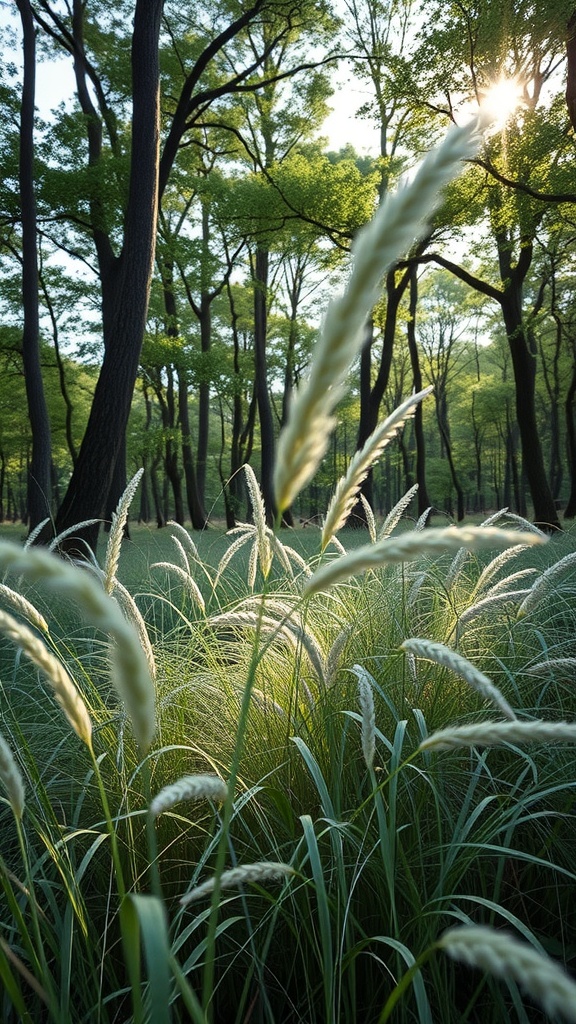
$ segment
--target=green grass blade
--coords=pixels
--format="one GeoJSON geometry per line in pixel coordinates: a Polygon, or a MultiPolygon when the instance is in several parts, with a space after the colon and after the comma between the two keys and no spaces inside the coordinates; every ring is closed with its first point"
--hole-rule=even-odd
{"type": "Polygon", "coordinates": [[[170,1005],[171,987],[170,949],[165,912],[162,902],[156,897],[142,894],[129,894],[123,905],[123,932],[126,925],[131,936],[140,935],[147,965],[149,1000],[149,1014],[146,1019],[149,1024],[169,1024],[171,1017],[170,1005]]]}
{"type": "Polygon", "coordinates": [[[315,886],[317,903],[323,975],[323,984],[325,997],[326,1021],[333,1021],[334,967],[330,907],[320,854],[312,820],[307,814],[300,817],[302,824],[315,886]]]}

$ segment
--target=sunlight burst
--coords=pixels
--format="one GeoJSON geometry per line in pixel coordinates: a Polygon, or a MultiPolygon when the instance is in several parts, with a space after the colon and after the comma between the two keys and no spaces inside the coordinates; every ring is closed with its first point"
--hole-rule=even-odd
{"type": "Polygon", "coordinates": [[[502,127],[510,116],[522,101],[522,87],[516,78],[501,78],[495,82],[485,91],[481,104],[481,108],[489,117],[493,118],[496,127],[502,127]]]}

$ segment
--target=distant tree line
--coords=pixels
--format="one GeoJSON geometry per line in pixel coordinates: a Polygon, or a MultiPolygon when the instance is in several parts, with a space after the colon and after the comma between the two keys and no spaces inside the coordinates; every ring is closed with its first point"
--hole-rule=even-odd
{"type": "MultiPolygon", "coordinates": [[[[269,517],[275,516],[272,477],[278,433],[286,419],[291,392],[305,373],[324,305],[346,270],[354,233],[450,122],[469,116],[500,76],[516,79],[521,104],[488,135],[480,157],[449,190],[429,236],[388,274],[366,330],[366,340],[321,477],[286,516],[288,523],[322,514],[336,478],[381,418],[415,387],[432,382],[434,392],[364,484],[365,498],[383,511],[416,482],[415,513],[433,505],[456,515],[506,504],[552,529],[576,512],[576,335],[573,328],[575,10],[570,3],[550,1],[543,12],[526,0],[482,1],[470,9],[460,4],[347,0],[339,17],[324,0],[258,0],[250,6],[198,4],[191,10],[168,0],[73,1],[65,7],[49,0],[17,0],[7,45],[22,49],[22,68],[6,59],[0,77],[2,180],[0,187],[0,517],[20,517],[32,527],[49,518],[40,540],[85,519],[108,520],[132,470],[144,465],[141,517],[163,524],[168,515],[199,529],[216,516],[231,526],[246,513],[240,469],[249,460],[257,469],[269,517]],[[366,99],[358,117],[379,130],[380,153],[369,159],[350,147],[331,153],[320,133],[331,101],[331,74],[344,67],[362,81],[366,99]],[[68,97],[43,121],[37,113],[36,69],[46,58],[68,62],[75,84],[68,97]]],[[[81,531],[94,547],[97,523],[81,531]]]]}

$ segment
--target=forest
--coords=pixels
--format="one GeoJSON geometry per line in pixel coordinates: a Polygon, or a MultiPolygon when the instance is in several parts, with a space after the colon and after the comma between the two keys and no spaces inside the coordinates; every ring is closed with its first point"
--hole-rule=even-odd
{"type": "MultiPolygon", "coordinates": [[[[305,377],[330,292],[347,278],[354,235],[451,122],[464,123],[504,80],[515,101],[487,135],[482,150],[447,192],[428,232],[388,274],[366,328],[366,335],[322,470],[285,517],[287,524],[317,518],[351,458],[380,420],[413,391],[430,383],[433,392],[362,486],[367,501],[381,514],[417,482],[416,513],[431,506],[455,518],[506,506],[554,529],[576,512],[576,360],[573,325],[574,95],[569,3],[489,3],[346,2],[338,11],[327,4],[259,1],[252,7],[197,5],[193,14],[172,3],[109,5],[79,2],[3,5],[5,59],[1,78],[0,331],[0,520],[22,520],[33,529],[47,518],[60,530],[87,519],[108,520],[130,475],[143,466],[139,519],[163,524],[171,518],[200,530],[212,519],[232,527],[246,512],[242,465],[254,465],[271,522],[275,513],[272,486],[278,432],[286,422],[292,392],[305,377]],[[339,90],[358,90],[357,140],[364,125],[380,143],[369,156],[350,142],[334,151],[321,131],[330,108],[338,112],[339,90]],[[36,76],[44,67],[44,81],[61,80],[58,102],[39,115],[36,76]]],[[[84,531],[93,543],[98,526],[84,531]]],[[[350,522],[364,521],[359,508],[350,522]]]]}
{"type": "Polygon", "coordinates": [[[574,300],[576,73],[576,7],[558,0],[198,0],[0,0],[0,283],[0,1022],[10,1024],[576,1024],[576,541],[576,305],[574,300]]]}

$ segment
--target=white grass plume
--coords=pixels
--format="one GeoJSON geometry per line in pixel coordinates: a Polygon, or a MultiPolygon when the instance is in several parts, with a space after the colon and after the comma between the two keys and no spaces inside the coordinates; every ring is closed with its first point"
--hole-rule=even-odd
{"type": "MultiPolygon", "coordinates": [[[[187,554],[191,556],[194,561],[201,562],[198,549],[186,528],[175,521],[169,520],[166,525],[171,527],[175,535],[173,539],[178,538],[182,547],[186,550],[187,554]]],[[[185,559],[188,563],[188,558],[185,559]]]]}
{"type": "Polygon", "coordinates": [[[43,633],[48,634],[49,630],[48,625],[43,616],[34,605],[15,590],[3,584],[0,584],[0,599],[7,604],[20,615],[28,620],[29,623],[43,633]]]}
{"type": "Polygon", "coordinates": [[[505,516],[506,520],[519,526],[542,537],[547,537],[547,534],[534,524],[525,518],[519,515],[506,510],[505,516]]]}
{"type": "Polygon", "coordinates": [[[559,579],[571,570],[576,570],[576,552],[570,552],[543,572],[534,583],[528,594],[519,609],[518,615],[522,617],[528,614],[547,596],[552,596],[557,587],[559,579]]]}
{"type": "Polygon", "coordinates": [[[326,676],[324,659],[318,641],[309,630],[294,622],[280,621],[272,616],[250,611],[231,611],[209,618],[208,623],[213,627],[220,626],[246,628],[259,632],[261,636],[272,639],[277,638],[285,641],[296,654],[300,646],[305,651],[320,683],[324,686],[326,682],[326,676]]]}
{"type": "Polygon", "coordinates": [[[8,570],[24,576],[31,582],[43,582],[53,591],[61,594],[73,602],[91,625],[111,635],[114,641],[112,652],[112,678],[131,719],[134,735],[142,753],[148,751],[155,732],[155,691],[145,655],[133,626],[127,622],[116,602],[104,593],[98,582],[85,571],[43,550],[36,548],[25,550],[14,544],[0,541],[0,570],[8,570]]]}
{"type": "Polygon", "coordinates": [[[417,406],[432,390],[431,386],[406,399],[395,411],[374,430],[360,450],[356,452],[351,460],[346,473],[339,481],[327,512],[321,536],[321,550],[324,551],[331,537],[338,532],[345,523],[356,502],[358,493],[371,468],[385,448],[415,411],[417,406]]]}
{"type": "Polygon", "coordinates": [[[358,679],[358,699],[362,717],[361,734],[361,741],[364,760],[369,771],[373,768],[375,752],[376,723],[375,718],[374,697],[369,674],[359,665],[354,665],[353,670],[358,679]]]}
{"type": "Polygon", "coordinates": [[[486,597],[494,597],[505,592],[511,592],[509,588],[514,584],[515,585],[522,581],[526,584],[529,579],[539,572],[538,568],[532,567],[513,573],[492,585],[487,593],[486,597]]]}
{"type": "Polygon", "coordinates": [[[248,492],[252,508],[257,544],[258,558],[263,578],[267,579],[272,564],[272,552],[267,530],[266,511],[260,488],[253,470],[249,464],[245,462],[244,467],[248,492]]]}
{"type": "Polygon", "coordinates": [[[484,589],[486,589],[491,581],[504,566],[511,560],[515,558],[526,549],[525,545],[516,545],[501,552],[485,566],[480,574],[472,595],[474,597],[484,589]]]}
{"type": "Polygon", "coordinates": [[[432,512],[434,507],[430,506],[426,509],[425,509],[419,517],[414,527],[414,531],[423,531],[425,528],[432,512]]]}
{"type": "Polygon", "coordinates": [[[42,531],[45,526],[51,521],[49,516],[38,523],[38,525],[29,533],[24,542],[24,548],[27,548],[33,545],[35,541],[42,531]]]}
{"type": "Polygon", "coordinates": [[[20,622],[7,613],[0,611],[0,632],[9,637],[40,670],[48,682],[70,725],[85,744],[92,750],[92,725],[88,711],[84,701],[71,677],[60,661],[48,650],[43,641],[24,624],[20,622]]]}
{"type": "Polygon", "coordinates": [[[106,549],[104,564],[104,589],[107,594],[112,593],[120,556],[121,545],[130,507],[138,485],[144,472],[141,467],[128,483],[112,516],[112,522],[106,549]]]}
{"type": "Polygon", "coordinates": [[[388,537],[393,531],[418,490],[418,484],[414,484],[400,499],[387,515],[382,526],[377,539],[382,540],[388,537]]]}
{"type": "Polygon", "coordinates": [[[541,675],[549,673],[558,674],[564,677],[576,678],[576,657],[565,657],[561,658],[555,658],[536,664],[525,670],[527,674],[534,675],[541,675]]]}
{"type": "Polygon", "coordinates": [[[363,493],[359,493],[359,500],[362,506],[366,522],[369,537],[372,544],[377,542],[376,522],[373,510],[370,504],[363,493]]]}
{"type": "Polygon", "coordinates": [[[166,562],[159,562],[151,564],[150,569],[163,569],[176,578],[190,594],[194,601],[204,614],[205,612],[205,604],[203,596],[197,584],[189,572],[174,563],[166,562]]]}
{"type": "Polygon", "coordinates": [[[541,720],[517,721],[496,722],[486,721],[469,725],[451,727],[431,733],[420,745],[418,750],[433,749],[451,749],[476,746],[481,747],[499,746],[507,743],[519,746],[535,743],[540,744],[568,743],[576,745],[576,722],[546,721],[541,720]]]}
{"type": "Polygon", "coordinates": [[[401,643],[402,648],[416,656],[422,658],[449,669],[465,680],[468,685],[494,704],[508,720],[516,720],[516,716],[513,710],[500,691],[489,678],[477,669],[474,665],[461,655],[441,643],[417,638],[410,638],[401,643]]]}
{"type": "Polygon", "coordinates": [[[20,820],[22,817],[25,805],[25,790],[22,776],[11,749],[4,737],[0,733],[0,780],[3,784],[10,804],[15,817],[20,820]]]}
{"type": "MultiPolygon", "coordinates": [[[[83,529],[101,522],[99,519],[88,519],[67,528],[53,538],[46,549],[50,552],[58,549],[63,541],[68,537],[80,532],[83,529]]],[[[82,543],[88,549],[88,545],[79,537],[79,543],[82,543]]]]}
{"type": "Polygon", "coordinates": [[[354,262],[347,287],[342,295],[332,300],[328,307],[307,381],[297,392],[290,410],[288,422],[280,436],[274,478],[276,501],[280,512],[290,506],[296,496],[312,477],[325,453],[334,423],[333,411],[343,392],[347,374],[361,347],[363,324],[380,295],[381,282],[386,271],[426,232],[429,221],[440,200],[441,190],[461,169],[461,163],[475,154],[480,140],[480,121],[475,120],[466,126],[451,128],[442,144],[426,156],[409,184],[387,195],[370,224],[358,233],[353,249],[354,262]]]}
{"type": "Polygon", "coordinates": [[[116,578],[114,582],[113,596],[115,597],[123,611],[128,621],[132,622],[136,630],[143,650],[146,658],[151,677],[155,680],[157,672],[155,657],[145,621],[133,597],[125,587],[116,578]]]}
{"type": "MultiPolygon", "coordinates": [[[[230,869],[221,874],[219,884],[222,889],[234,888],[251,883],[259,883],[272,880],[279,880],[295,874],[294,868],[284,863],[268,861],[261,861],[230,869]]],[[[195,888],[179,900],[182,907],[211,893],[216,885],[216,878],[211,878],[195,888]]]]}
{"type": "Polygon", "coordinates": [[[328,588],[334,584],[370,569],[376,569],[386,564],[412,561],[422,556],[430,556],[458,550],[462,547],[472,550],[502,547],[519,542],[528,545],[542,543],[544,539],[534,534],[526,534],[494,528],[472,527],[452,528],[443,529],[430,529],[424,533],[416,530],[380,541],[375,545],[366,545],[319,568],[305,585],[304,594],[308,596],[328,588]]]}
{"type": "Polygon", "coordinates": [[[163,788],[153,799],[150,804],[149,813],[154,818],[181,802],[188,801],[211,800],[218,803],[224,802],[228,793],[227,785],[220,777],[213,775],[198,774],[183,776],[174,783],[163,788]]]}
{"type": "Polygon", "coordinates": [[[462,926],[446,931],[437,944],[452,958],[503,980],[514,979],[523,990],[542,1007],[548,1016],[555,1018],[560,1015],[570,1022],[576,1022],[576,984],[559,964],[507,932],[483,926],[462,926]]]}
{"type": "Polygon", "coordinates": [[[529,589],[523,588],[523,589],[492,593],[478,601],[463,611],[459,617],[457,625],[457,632],[459,636],[463,627],[468,625],[476,618],[487,613],[492,613],[497,612],[502,608],[512,605],[518,605],[530,593],[529,589]]]}

